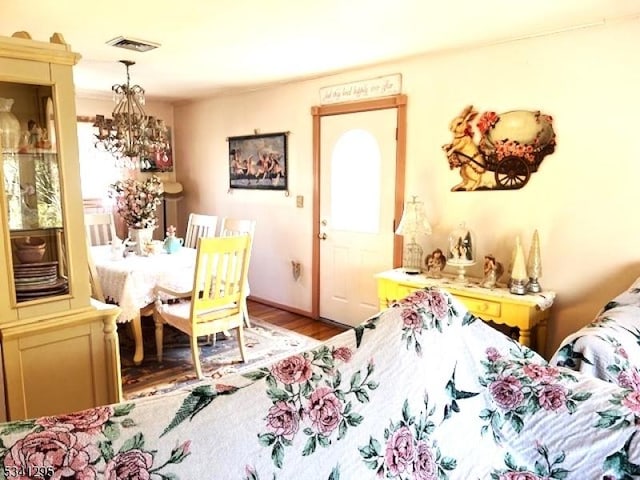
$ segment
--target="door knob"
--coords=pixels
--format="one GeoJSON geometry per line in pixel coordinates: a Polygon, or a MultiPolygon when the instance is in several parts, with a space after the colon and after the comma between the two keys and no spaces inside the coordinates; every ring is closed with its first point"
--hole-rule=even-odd
{"type": "Polygon", "coordinates": [[[318,236],[321,240],[326,240],[327,236],[327,234],[325,233],[319,233],[318,236]]]}

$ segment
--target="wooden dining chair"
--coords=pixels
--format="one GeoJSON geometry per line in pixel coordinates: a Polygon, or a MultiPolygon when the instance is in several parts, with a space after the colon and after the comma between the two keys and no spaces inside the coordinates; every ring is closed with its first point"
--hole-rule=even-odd
{"type": "Polygon", "coordinates": [[[218,217],[213,215],[198,214],[192,213],[189,216],[184,242],[184,247],[195,248],[199,237],[210,237],[215,236],[216,232],[218,217]]]}
{"type": "MultiPolygon", "coordinates": [[[[241,235],[242,234],[247,234],[250,236],[252,245],[253,245],[256,222],[256,220],[248,219],[239,219],[227,217],[223,217],[221,221],[220,234],[221,237],[241,235]]],[[[251,327],[249,316],[248,314],[247,301],[246,297],[248,297],[250,293],[250,287],[247,279],[246,295],[242,303],[244,321],[247,327],[251,327]]]]}
{"type": "Polygon", "coordinates": [[[114,217],[112,213],[88,213],[84,215],[84,220],[87,238],[88,238],[91,246],[106,245],[110,243],[116,236],[116,230],[114,217]]]}
{"type": "Polygon", "coordinates": [[[90,285],[91,293],[91,297],[103,303],[106,303],[105,297],[98,276],[93,257],[91,253],[90,246],[90,238],[91,237],[87,236],[87,255],[89,274],[90,285]]]}
{"type": "Polygon", "coordinates": [[[177,303],[163,304],[157,300],[154,314],[158,360],[162,362],[163,340],[163,327],[166,323],[189,335],[193,361],[198,378],[203,378],[199,355],[198,337],[212,335],[221,332],[236,329],[236,336],[242,361],[246,361],[243,330],[243,316],[242,305],[247,285],[247,276],[250,257],[251,239],[247,234],[233,237],[208,237],[200,238],[197,245],[196,262],[192,292],[189,300],[177,303]]]}

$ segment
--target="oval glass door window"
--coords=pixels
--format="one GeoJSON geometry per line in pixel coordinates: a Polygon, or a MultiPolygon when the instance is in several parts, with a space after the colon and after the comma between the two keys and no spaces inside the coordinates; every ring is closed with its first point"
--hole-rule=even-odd
{"type": "Polygon", "coordinates": [[[345,132],[336,142],[331,159],[331,209],[332,229],[364,233],[378,233],[380,225],[380,192],[381,156],[379,147],[375,138],[370,132],[362,129],[356,129],[345,132]]]}

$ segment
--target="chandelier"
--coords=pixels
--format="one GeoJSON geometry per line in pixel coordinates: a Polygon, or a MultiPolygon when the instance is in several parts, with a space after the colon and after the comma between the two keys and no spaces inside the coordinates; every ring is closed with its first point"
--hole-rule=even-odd
{"type": "Polygon", "coordinates": [[[102,115],[97,115],[94,125],[97,129],[95,147],[112,154],[122,166],[130,168],[138,168],[141,159],[161,155],[169,148],[167,128],[163,120],[147,115],[143,107],[145,103],[144,89],[138,85],[130,85],[129,67],[136,63],[128,60],[119,60],[125,65],[127,77],[126,84],[118,85],[113,85],[115,107],[111,118],[106,118],[102,115]]]}

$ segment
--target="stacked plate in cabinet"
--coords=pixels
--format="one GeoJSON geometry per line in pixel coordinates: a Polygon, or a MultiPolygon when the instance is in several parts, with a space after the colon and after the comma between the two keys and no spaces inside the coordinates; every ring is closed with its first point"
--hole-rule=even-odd
{"type": "Polygon", "coordinates": [[[14,279],[17,301],[24,301],[42,297],[63,294],[68,292],[68,282],[66,278],[59,277],[58,272],[58,261],[51,262],[30,263],[14,265],[14,279]]]}

